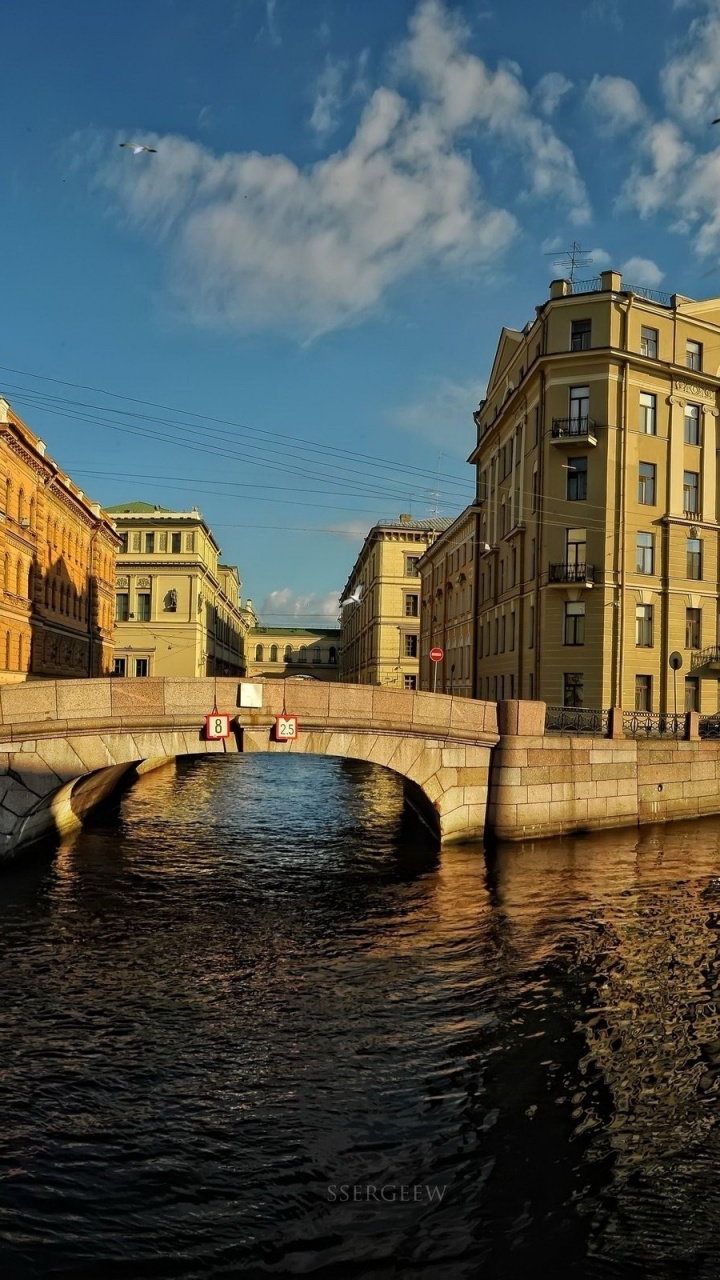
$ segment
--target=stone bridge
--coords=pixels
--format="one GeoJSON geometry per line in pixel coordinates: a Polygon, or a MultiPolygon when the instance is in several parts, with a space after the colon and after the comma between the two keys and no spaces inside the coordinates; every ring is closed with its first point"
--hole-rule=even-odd
{"type": "Polygon", "coordinates": [[[175,757],[210,752],[280,752],[327,755],[367,760],[395,771],[420,789],[438,835],[445,842],[481,839],[485,828],[491,750],[498,741],[496,704],[436,694],[300,680],[254,682],[231,679],[128,679],[107,678],[31,682],[0,687],[0,857],[41,838],[78,828],[84,814],[138,774],[175,757]],[[206,741],[203,719],[216,705],[218,712],[229,714],[232,733],[226,741],[206,741]],[[275,716],[284,711],[299,717],[299,737],[291,743],[274,741],[275,716]]]}

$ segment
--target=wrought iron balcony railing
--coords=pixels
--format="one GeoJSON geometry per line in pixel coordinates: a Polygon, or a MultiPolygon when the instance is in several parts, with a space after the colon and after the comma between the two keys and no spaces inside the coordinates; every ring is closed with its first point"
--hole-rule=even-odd
{"type": "Polygon", "coordinates": [[[607,736],[609,731],[609,710],[569,706],[553,707],[547,706],[546,711],[546,720],[545,724],[546,732],[556,732],[579,735],[607,736]]]}
{"type": "Polygon", "coordinates": [[[595,566],[584,563],[557,563],[548,565],[548,583],[567,583],[586,584],[595,582],[595,566]]]}
{"type": "Polygon", "coordinates": [[[687,717],[684,713],[676,715],[664,712],[656,713],[645,711],[623,711],[623,731],[625,736],[636,737],[662,737],[683,738],[685,734],[687,717]]]}
{"type": "Polygon", "coordinates": [[[699,722],[699,735],[701,739],[720,739],[720,715],[701,715],[699,722]]]}
{"type": "Polygon", "coordinates": [[[575,439],[594,437],[596,433],[596,422],[588,416],[569,418],[552,418],[551,438],[556,440],[575,439]]]}
{"type": "Polygon", "coordinates": [[[691,670],[695,670],[711,664],[720,662],[720,646],[715,645],[699,650],[694,651],[691,656],[691,670]]]}

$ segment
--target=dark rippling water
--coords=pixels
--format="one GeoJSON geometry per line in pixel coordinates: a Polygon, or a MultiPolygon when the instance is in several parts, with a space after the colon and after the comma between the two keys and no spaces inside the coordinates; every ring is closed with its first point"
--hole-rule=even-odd
{"type": "Polygon", "coordinates": [[[720,1275],[720,1020],[720,823],[626,832],[503,850],[487,860],[479,847],[434,852],[403,821],[402,782],[372,765],[286,756],[206,757],[145,778],[124,799],[119,820],[108,816],[57,851],[3,872],[0,885],[0,1274],[14,1280],[30,1277],[330,1277],[589,1277],[714,1278],[720,1275]]]}

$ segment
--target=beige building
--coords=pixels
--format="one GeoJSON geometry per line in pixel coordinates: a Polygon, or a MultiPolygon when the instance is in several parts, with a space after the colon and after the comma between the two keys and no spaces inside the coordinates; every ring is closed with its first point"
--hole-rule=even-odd
{"type": "Polygon", "coordinates": [[[286,678],[294,676],[303,676],[325,681],[338,681],[341,633],[339,629],[303,629],[255,625],[246,639],[247,661],[247,675],[265,678],[286,678]]]}
{"type": "Polygon", "coordinates": [[[448,518],[413,519],[410,515],[401,515],[398,520],[379,523],[368,534],[343,591],[343,599],[360,596],[343,607],[341,614],[342,637],[340,679],[347,682],[376,684],[390,687],[413,689],[418,687],[420,641],[420,581],[418,573],[419,560],[436,537],[452,523],[448,518]]]}
{"type": "Polygon", "coordinates": [[[114,674],[121,676],[168,676],[245,675],[245,640],[254,616],[241,608],[241,583],[237,568],[219,563],[220,549],[198,509],[175,512],[140,501],[108,509],[123,541],[117,560],[115,604],[115,643],[114,674]]]}
{"type": "Polygon", "coordinates": [[[13,411],[7,401],[0,397],[0,469],[3,491],[0,507],[0,571],[3,580],[0,601],[0,684],[39,678],[108,675],[112,669],[115,556],[120,542],[109,518],[97,503],[92,502],[47,453],[45,444],[13,411]]]}
{"type": "Polygon", "coordinates": [[[718,605],[720,510],[718,487],[718,391],[720,387],[720,298],[699,302],[624,285],[619,273],[608,271],[589,282],[553,281],[549,298],[523,330],[503,329],[484,400],[476,413],[477,444],[469,460],[476,465],[479,518],[477,692],[483,698],[534,697],[553,705],[675,710],[670,654],[679,653],[678,709],[719,710],[718,605]]]}
{"type": "Polygon", "coordinates": [[[469,507],[442,532],[430,546],[418,564],[421,582],[420,653],[420,689],[470,697],[478,697],[477,682],[478,664],[475,650],[477,631],[475,626],[477,549],[479,538],[480,509],[474,505],[469,507]],[[433,649],[441,649],[444,657],[437,663],[432,662],[429,655],[433,649]]]}

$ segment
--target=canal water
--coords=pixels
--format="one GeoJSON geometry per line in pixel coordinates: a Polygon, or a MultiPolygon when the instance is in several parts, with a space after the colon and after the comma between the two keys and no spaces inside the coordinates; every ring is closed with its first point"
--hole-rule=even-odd
{"type": "Polygon", "coordinates": [[[210,1278],[287,1276],[378,1278],[585,1277],[717,1278],[720,1271],[720,822],[620,832],[484,852],[480,846],[436,852],[404,818],[402,780],[364,763],[286,756],[197,758],[141,779],[120,806],[58,849],[4,870],[0,884],[0,1273],[4,1277],[210,1278]]]}

